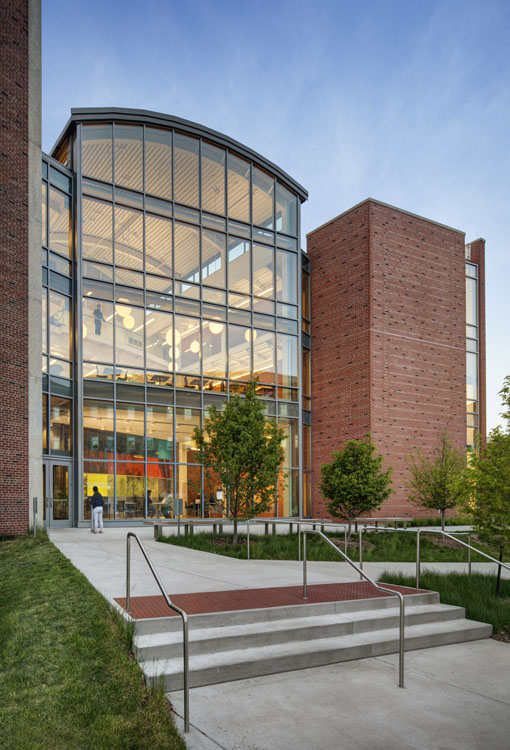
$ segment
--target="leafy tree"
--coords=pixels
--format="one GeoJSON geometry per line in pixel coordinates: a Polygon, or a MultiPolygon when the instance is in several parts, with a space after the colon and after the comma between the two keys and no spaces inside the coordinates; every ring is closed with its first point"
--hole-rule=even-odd
{"type": "Polygon", "coordinates": [[[256,380],[249,384],[244,398],[237,394],[231,397],[221,412],[214,406],[210,407],[203,429],[195,428],[194,439],[199,446],[208,481],[212,484],[215,479],[221,483],[229,511],[234,523],[234,543],[237,543],[238,535],[237,526],[238,520],[247,518],[267,510],[275,500],[277,490],[279,469],[284,457],[282,442],[285,438],[284,430],[274,422],[266,420],[264,403],[256,397],[256,380]]]}
{"type": "MultiPolygon", "coordinates": [[[[472,455],[469,467],[465,472],[469,493],[469,497],[466,509],[473,521],[474,528],[499,550],[499,560],[502,561],[504,549],[510,544],[510,377],[507,376],[500,394],[506,411],[501,414],[507,421],[506,428],[497,427],[491,431],[487,445],[484,449],[472,455]]],[[[500,590],[501,565],[499,566],[496,587],[496,595],[500,590]]]]}
{"type": "Polygon", "coordinates": [[[376,449],[368,437],[363,441],[352,440],[347,441],[341,450],[332,453],[332,461],[321,466],[320,490],[324,497],[329,500],[328,509],[332,516],[348,520],[348,538],[350,538],[352,522],[359,514],[379,508],[392,491],[390,487],[391,468],[382,472],[383,457],[376,453],[376,449]]]}
{"type": "Polygon", "coordinates": [[[446,428],[440,435],[438,444],[430,456],[424,455],[421,449],[409,457],[410,489],[410,498],[415,504],[428,509],[439,511],[441,516],[441,526],[443,531],[445,526],[445,514],[446,510],[455,508],[465,500],[465,486],[462,480],[464,470],[466,466],[466,451],[458,451],[453,447],[451,436],[446,428]]]}

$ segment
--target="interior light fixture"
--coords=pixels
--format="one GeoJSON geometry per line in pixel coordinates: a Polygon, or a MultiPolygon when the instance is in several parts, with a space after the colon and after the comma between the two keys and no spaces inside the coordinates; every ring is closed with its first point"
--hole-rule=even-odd
{"type": "Polygon", "coordinates": [[[211,332],[215,335],[221,333],[223,329],[223,325],[221,323],[217,323],[213,322],[214,323],[209,323],[209,328],[211,332]]]}
{"type": "Polygon", "coordinates": [[[128,306],[116,304],[116,312],[122,317],[124,317],[129,316],[132,311],[132,308],[128,306]]]}
{"type": "Polygon", "coordinates": [[[82,338],[85,339],[88,333],[88,331],[87,327],[83,322],[82,329],[82,338]]]}
{"type": "Polygon", "coordinates": [[[123,317],[123,324],[125,328],[129,330],[133,329],[133,328],[135,324],[135,320],[132,316],[128,314],[123,317]]]}
{"type": "MultiPolygon", "coordinates": [[[[172,330],[171,328],[166,331],[165,338],[166,343],[171,347],[173,345],[172,336],[172,330]]],[[[177,337],[176,339],[176,343],[180,343],[177,341],[177,337]]],[[[176,333],[177,335],[177,330],[176,333]]]]}
{"type": "Polygon", "coordinates": [[[252,329],[247,329],[245,332],[244,336],[245,340],[249,343],[252,339],[253,341],[257,338],[257,334],[256,330],[252,329]]]}
{"type": "Polygon", "coordinates": [[[190,345],[190,350],[194,353],[198,353],[200,349],[200,345],[198,341],[196,339],[192,341],[190,345]]]}

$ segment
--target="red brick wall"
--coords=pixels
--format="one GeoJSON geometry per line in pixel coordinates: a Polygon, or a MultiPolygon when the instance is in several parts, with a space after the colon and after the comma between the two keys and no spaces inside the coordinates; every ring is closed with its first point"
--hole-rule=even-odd
{"type": "Polygon", "coordinates": [[[408,500],[407,456],[418,445],[426,452],[436,445],[440,431],[447,425],[460,449],[465,447],[465,331],[464,238],[463,234],[369,199],[308,236],[308,250],[312,266],[312,364],[313,516],[327,515],[318,487],[321,463],[329,460],[330,453],[351,438],[361,439],[368,431],[387,464],[393,467],[393,493],[376,516],[415,515],[420,513],[408,500]]]}
{"type": "Polygon", "coordinates": [[[479,424],[480,436],[483,444],[485,444],[487,434],[486,411],[486,347],[485,324],[485,240],[480,238],[470,243],[470,258],[474,263],[478,264],[478,296],[479,330],[479,400],[480,420],[479,424]]]}
{"type": "Polygon", "coordinates": [[[0,360],[1,368],[0,393],[0,536],[27,532],[29,519],[28,435],[28,1],[11,2],[4,0],[2,4],[0,27],[0,69],[1,73],[0,112],[1,151],[0,158],[0,243],[2,270],[0,277],[0,360]]]}

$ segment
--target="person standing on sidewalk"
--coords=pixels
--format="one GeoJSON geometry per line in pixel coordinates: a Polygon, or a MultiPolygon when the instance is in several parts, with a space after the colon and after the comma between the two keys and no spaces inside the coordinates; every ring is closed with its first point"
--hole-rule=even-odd
{"type": "Polygon", "coordinates": [[[91,533],[103,533],[103,507],[104,503],[103,498],[99,491],[97,486],[93,486],[94,495],[89,500],[91,506],[92,518],[92,524],[91,533]]]}

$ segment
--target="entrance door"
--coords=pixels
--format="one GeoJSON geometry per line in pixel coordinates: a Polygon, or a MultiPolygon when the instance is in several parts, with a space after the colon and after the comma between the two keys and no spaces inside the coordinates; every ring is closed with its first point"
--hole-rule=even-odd
{"type": "Polygon", "coordinates": [[[71,526],[72,520],[72,510],[71,506],[72,490],[72,468],[71,463],[49,460],[43,463],[44,512],[44,518],[45,526],[49,528],[54,527],[71,526]]]}

